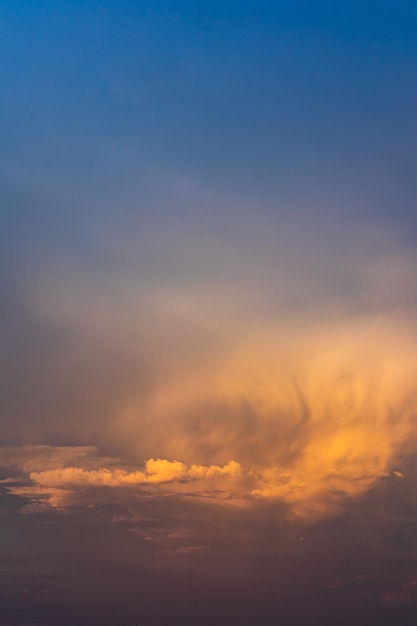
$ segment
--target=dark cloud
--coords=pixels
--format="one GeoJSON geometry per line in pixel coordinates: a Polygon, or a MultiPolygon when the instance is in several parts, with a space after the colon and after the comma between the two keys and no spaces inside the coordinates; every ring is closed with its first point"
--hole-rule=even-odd
{"type": "Polygon", "coordinates": [[[406,624],[411,624],[414,607],[413,576],[416,554],[411,550],[405,560],[398,552],[381,549],[381,539],[393,530],[377,513],[369,514],[373,507],[371,498],[358,502],[344,517],[308,526],[286,522],[276,504],[264,503],[253,509],[239,510],[206,501],[203,506],[194,500],[180,496],[151,498],[120,489],[109,506],[106,493],[94,499],[96,506],[91,509],[74,509],[64,517],[53,515],[9,515],[3,519],[3,530],[16,541],[24,535],[26,544],[19,546],[22,553],[31,545],[32,556],[15,557],[15,543],[9,539],[9,555],[2,559],[2,623],[19,623],[40,624],[48,620],[57,624],[111,624],[115,621],[157,623],[173,616],[189,625],[198,621],[205,624],[216,618],[222,623],[234,618],[245,625],[258,618],[271,625],[279,618],[294,625],[302,622],[307,614],[320,615],[326,625],[337,619],[344,625],[354,619],[363,626],[372,618],[389,625],[399,614],[406,624]]]}

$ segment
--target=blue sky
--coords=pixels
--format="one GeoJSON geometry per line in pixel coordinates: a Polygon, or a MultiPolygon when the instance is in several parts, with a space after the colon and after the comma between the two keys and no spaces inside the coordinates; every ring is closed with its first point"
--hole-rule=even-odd
{"type": "Polygon", "coordinates": [[[40,228],[49,245],[57,245],[60,236],[65,246],[77,245],[85,216],[97,202],[97,191],[113,198],[113,206],[95,211],[93,221],[128,206],[130,211],[146,213],[150,197],[158,196],[159,177],[191,180],[219,194],[252,201],[260,210],[314,211],[318,208],[393,222],[409,236],[415,225],[414,208],[415,116],[417,88],[414,83],[417,53],[415,42],[416,8],[413,2],[323,3],[325,2],[195,3],[10,2],[1,10],[3,97],[2,101],[4,194],[15,199],[6,220],[16,237],[5,230],[8,247],[20,240],[40,228]],[[141,200],[125,190],[140,187],[141,200]],[[39,203],[46,207],[40,214],[30,209],[39,203]],[[77,198],[69,201],[69,188],[77,198]]]}
{"type": "MultiPolygon", "coordinates": [[[[393,192],[393,181],[409,190],[414,151],[411,135],[414,131],[416,47],[413,38],[416,14],[412,3],[337,3],[337,7],[322,2],[250,3],[116,3],[25,3],[8,3],[2,16],[4,150],[6,160],[53,168],[81,181],[101,174],[102,169],[135,161],[180,172],[221,186],[248,186],[253,193],[285,194],[302,186],[316,194],[339,184],[341,191],[357,190],[352,202],[369,193],[375,205],[393,192]],[[117,162],[102,164],[103,154],[117,162]]],[[[400,210],[407,202],[399,198],[400,210]]]]}

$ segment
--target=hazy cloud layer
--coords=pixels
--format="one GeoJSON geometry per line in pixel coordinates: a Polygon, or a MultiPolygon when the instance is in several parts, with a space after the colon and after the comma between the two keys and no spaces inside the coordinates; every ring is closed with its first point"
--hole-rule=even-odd
{"type": "MultiPolygon", "coordinates": [[[[309,521],[340,512],[346,499],[361,496],[382,477],[396,472],[404,459],[415,451],[416,369],[414,356],[417,338],[414,315],[416,300],[412,287],[416,264],[414,253],[402,246],[400,235],[359,222],[346,224],[324,212],[313,220],[306,216],[301,230],[296,217],[244,210],[245,219],[232,231],[234,208],[222,214],[182,213],[183,221],[165,219],[130,220],[110,233],[102,230],[97,234],[105,269],[69,257],[64,264],[48,261],[25,297],[6,298],[5,321],[15,324],[16,334],[5,336],[4,412],[11,417],[3,423],[3,441],[73,446],[45,451],[45,466],[33,467],[29,477],[41,488],[104,484],[147,484],[174,481],[207,480],[211,474],[227,474],[231,458],[241,469],[238,482],[245,497],[276,499],[285,502],[293,514],[309,521]],[[147,459],[162,459],[161,473],[143,465],[147,459]],[[74,458],[58,462],[59,449],[74,458]]],[[[34,462],[41,448],[22,448],[5,453],[18,461],[25,449],[34,462]]]]}

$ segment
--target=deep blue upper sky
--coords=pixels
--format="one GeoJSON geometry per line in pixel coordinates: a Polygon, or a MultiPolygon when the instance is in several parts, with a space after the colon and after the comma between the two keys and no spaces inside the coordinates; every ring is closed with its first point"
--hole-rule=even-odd
{"type": "Polygon", "coordinates": [[[168,172],[249,197],[276,210],[283,205],[289,208],[329,206],[342,211],[368,213],[374,218],[402,220],[408,228],[413,221],[415,189],[414,179],[416,118],[417,6],[412,1],[325,2],[321,1],[249,2],[168,2],[8,2],[1,10],[0,24],[2,34],[0,46],[3,83],[1,104],[3,173],[6,199],[26,192],[25,198],[6,203],[10,209],[9,221],[30,213],[28,206],[36,207],[36,221],[48,214],[46,230],[52,227],[51,212],[46,208],[60,193],[74,215],[86,209],[69,200],[64,188],[97,190],[105,187],[111,175],[121,189],[118,204],[128,202],[121,191],[152,172],[168,172]],[[50,191],[50,179],[60,190],[50,191]]]}

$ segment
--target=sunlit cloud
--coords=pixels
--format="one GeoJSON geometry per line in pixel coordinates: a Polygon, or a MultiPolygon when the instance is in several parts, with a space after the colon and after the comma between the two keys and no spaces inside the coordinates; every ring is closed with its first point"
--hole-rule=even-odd
{"type": "MultiPolygon", "coordinates": [[[[22,345],[22,376],[29,391],[45,375],[44,389],[37,411],[36,441],[55,445],[5,447],[1,452],[3,466],[12,466],[27,477],[28,483],[15,489],[55,490],[56,502],[69,502],[81,488],[128,487],[171,493],[212,493],[214,498],[244,499],[254,507],[260,499],[284,503],[290,516],[310,522],[340,513],[349,501],[360,497],[389,475],[400,476],[403,459],[416,450],[417,395],[415,354],[417,335],[414,312],[417,301],[413,288],[416,262],[414,253],[401,249],[396,233],[369,231],[364,223],[345,227],[327,216],[300,233],[291,217],[276,220],[270,215],[257,216],[248,209],[245,220],[229,238],[204,224],[205,239],[201,240],[198,220],[189,220],[184,228],[159,222],[132,223],[127,237],[114,235],[104,248],[114,270],[106,273],[73,262],[45,267],[30,299],[35,337],[38,327],[54,329],[51,337],[44,337],[44,344],[53,346],[53,358],[27,372],[25,363],[37,358],[22,345]],[[60,446],[62,440],[88,445],[60,446]],[[69,402],[62,406],[62,392],[69,402]]],[[[12,397],[9,404],[19,408],[19,419],[7,425],[15,439],[25,443],[34,426],[23,412],[34,410],[12,397]]],[[[222,225],[222,218],[216,214],[212,224],[222,225]]]]}
{"type": "Polygon", "coordinates": [[[240,465],[233,461],[222,467],[213,465],[209,466],[195,465],[188,467],[181,462],[162,459],[149,459],[145,464],[145,471],[130,471],[119,469],[112,469],[102,468],[95,470],[86,470],[81,468],[73,467],[30,473],[29,478],[38,485],[54,487],[59,486],[78,486],[82,485],[107,486],[114,486],[137,485],[166,483],[199,480],[203,480],[225,475],[240,476],[242,471],[240,465]]]}

